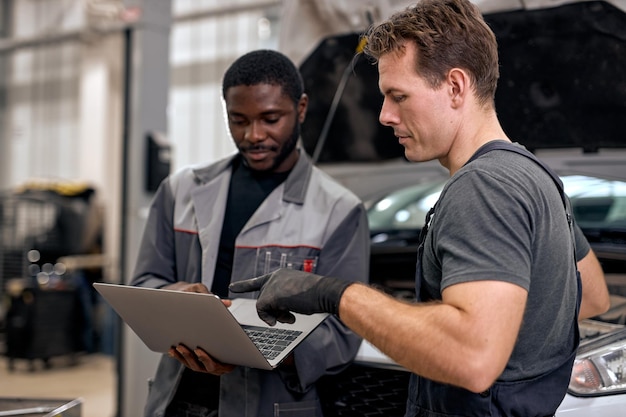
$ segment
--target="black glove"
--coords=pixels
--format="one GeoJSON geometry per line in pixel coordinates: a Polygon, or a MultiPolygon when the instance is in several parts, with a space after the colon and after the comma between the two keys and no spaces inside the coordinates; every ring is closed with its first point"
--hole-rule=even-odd
{"type": "Polygon", "coordinates": [[[293,323],[296,319],[290,311],[303,314],[325,313],[337,314],[340,300],[345,289],[349,286],[351,282],[331,277],[327,277],[292,269],[279,269],[272,273],[254,278],[230,284],[229,290],[236,293],[255,291],[260,291],[256,306],[259,317],[270,325],[275,325],[277,320],[284,323],[293,323]]]}

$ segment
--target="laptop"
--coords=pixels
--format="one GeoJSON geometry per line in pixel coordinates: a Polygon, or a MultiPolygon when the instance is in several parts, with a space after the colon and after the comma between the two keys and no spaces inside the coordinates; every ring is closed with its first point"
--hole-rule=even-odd
{"type": "Polygon", "coordinates": [[[215,295],[105,283],[93,283],[94,287],[149,349],[155,352],[166,353],[172,347],[182,343],[190,349],[201,348],[219,362],[267,370],[273,369],[281,363],[328,315],[324,313],[308,315],[294,313],[296,320],[294,324],[278,323],[271,327],[259,318],[256,309],[256,300],[239,298],[232,299],[232,306],[227,308],[219,297],[215,295]]]}

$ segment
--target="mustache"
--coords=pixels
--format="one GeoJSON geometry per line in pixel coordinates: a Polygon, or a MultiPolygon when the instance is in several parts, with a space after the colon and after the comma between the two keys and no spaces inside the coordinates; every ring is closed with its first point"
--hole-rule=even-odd
{"type": "Polygon", "coordinates": [[[263,152],[268,151],[272,151],[274,152],[278,150],[278,147],[276,146],[267,145],[263,144],[253,144],[249,145],[241,145],[238,147],[239,151],[244,152],[253,152],[257,151],[263,152]]]}

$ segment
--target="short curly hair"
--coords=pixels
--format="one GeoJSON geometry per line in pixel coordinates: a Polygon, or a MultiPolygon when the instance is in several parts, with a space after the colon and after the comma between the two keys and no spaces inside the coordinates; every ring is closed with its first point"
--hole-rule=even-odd
{"type": "Polygon", "coordinates": [[[250,86],[260,84],[268,84],[280,86],[285,94],[286,94],[293,100],[295,104],[300,100],[304,92],[304,86],[301,74],[294,64],[288,57],[277,51],[264,49],[250,52],[243,55],[233,62],[224,74],[222,86],[222,94],[225,99],[229,88],[242,85],[250,86]]]}

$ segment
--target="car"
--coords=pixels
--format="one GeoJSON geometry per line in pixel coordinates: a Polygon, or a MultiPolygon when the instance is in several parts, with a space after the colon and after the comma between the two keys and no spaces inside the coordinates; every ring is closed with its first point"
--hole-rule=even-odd
{"type": "MultiPolygon", "coordinates": [[[[575,218],[598,257],[605,272],[612,304],[608,312],[581,323],[581,341],[567,394],[557,412],[558,417],[623,416],[626,408],[626,202],[626,138],[622,124],[626,106],[626,1],[494,1],[477,1],[499,42],[501,75],[495,99],[499,117],[508,136],[521,143],[558,173],[570,198],[575,218]]],[[[435,162],[413,164],[406,161],[392,130],[378,124],[378,116],[383,97],[378,92],[376,67],[355,53],[360,33],[345,33],[324,38],[300,66],[310,100],[308,115],[302,130],[303,144],[319,166],[361,197],[366,204],[371,232],[370,283],[397,298],[413,300],[417,240],[426,212],[436,200],[449,174],[435,162]]],[[[353,367],[328,383],[325,400],[334,415],[402,415],[406,393],[407,372],[364,340],[353,367]]]]}
{"type": "MultiPolygon", "coordinates": [[[[413,281],[419,234],[424,222],[425,215],[438,198],[447,180],[441,179],[408,186],[391,191],[387,194],[374,200],[366,202],[371,236],[371,247],[374,258],[387,258],[374,260],[371,274],[373,281],[385,287],[405,287],[395,281],[413,281]],[[394,277],[394,282],[388,280],[390,276],[394,277]]],[[[573,215],[601,261],[604,271],[608,273],[626,273],[626,177],[601,176],[570,167],[560,175],[566,193],[571,200],[573,215]]],[[[623,160],[612,157],[591,159],[586,157],[580,160],[585,162],[584,167],[589,167],[593,163],[605,167],[615,164],[624,164],[623,160]]]]}
{"type": "MultiPolygon", "coordinates": [[[[626,169],[621,177],[592,175],[585,169],[596,164],[605,167],[624,163],[624,159],[609,157],[605,158],[584,158],[583,170],[570,167],[560,175],[566,193],[569,197],[575,219],[592,246],[605,272],[610,293],[611,307],[607,313],[581,323],[582,342],[570,386],[570,394],[579,397],[589,397],[626,392],[626,329],[626,169]]],[[[413,289],[418,238],[427,212],[437,200],[446,180],[437,180],[394,190],[368,204],[368,217],[370,226],[372,257],[371,281],[392,295],[409,300],[416,299],[413,289]]]]}
{"type": "MultiPolygon", "coordinates": [[[[558,412],[557,416],[622,416],[626,402],[626,286],[626,169],[626,153],[612,153],[608,155],[551,158],[547,156],[539,158],[556,168],[569,198],[575,218],[598,257],[605,272],[610,294],[611,307],[605,314],[580,322],[581,343],[574,367],[568,392],[558,412]],[[599,170],[610,174],[601,175],[599,170]],[[613,172],[616,167],[621,174],[613,172]]],[[[398,298],[414,302],[415,269],[418,238],[427,212],[437,200],[446,182],[446,178],[434,178],[419,183],[390,190],[385,194],[365,202],[370,226],[371,248],[371,263],[370,278],[371,284],[398,298]]],[[[393,394],[385,397],[385,407],[395,397],[398,416],[404,405],[398,399],[405,379],[396,374],[407,372],[367,342],[363,342],[350,376],[351,380],[373,379],[375,374],[371,368],[383,369],[385,387],[392,387],[393,394]]],[[[349,404],[344,395],[338,403],[349,404]]],[[[355,387],[344,381],[340,385],[344,387],[355,387]]],[[[356,402],[354,394],[347,397],[356,402]]]]}

